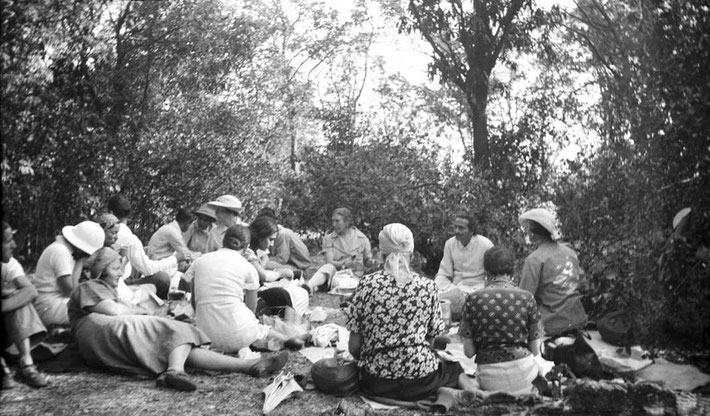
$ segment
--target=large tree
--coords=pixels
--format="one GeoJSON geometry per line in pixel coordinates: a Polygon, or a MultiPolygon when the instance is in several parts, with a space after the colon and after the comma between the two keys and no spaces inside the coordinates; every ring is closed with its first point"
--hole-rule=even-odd
{"type": "Polygon", "coordinates": [[[531,0],[494,1],[474,0],[470,2],[458,0],[411,0],[408,7],[409,15],[403,18],[402,27],[407,30],[418,30],[431,47],[433,62],[430,66],[431,76],[439,76],[442,83],[454,86],[464,93],[468,105],[472,134],[474,164],[481,166],[489,165],[490,154],[487,108],[491,72],[502,55],[513,45],[520,41],[524,41],[532,23],[531,19],[521,17],[524,11],[531,12],[531,0]]]}

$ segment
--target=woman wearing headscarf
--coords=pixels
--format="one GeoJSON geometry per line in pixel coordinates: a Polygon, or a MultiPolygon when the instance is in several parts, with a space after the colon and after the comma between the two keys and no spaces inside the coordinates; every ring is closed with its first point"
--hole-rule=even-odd
{"type": "Polygon", "coordinates": [[[532,382],[538,374],[538,366],[533,357],[538,355],[542,332],[539,309],[532,294],[517,287],[513,282],[514,259],[513,253],[509,249],[502,247],[492,247],[485,252],[483,260],[485,270],[487,275],[484,288],[468,294],[462,310],[462,318],[459,333],[462,337],[465,355],[470,358],[475,355],[478,368],[476,380],[483,391],[503,391],[515,394],[523,394],[532,392],[532,382]]]}
{"type": "Polygon", "coordinates": [[[73,332],[81,354],[88,365],[120,373],[152,376],[159,375],[155,383],[160,387],[167,387],[182,391],[192,391],[197,388],[184,371],[185,366],[218,371],[239,372],[258,377],[270,374],[281,369],[287,360],[287,354],[254,360],[246,360],[220,354],[200,347],[211,343],[206,334],[190,324],[146,314],[144,310],[119,300],[115,289],[122,274],[120,255],[111,248],[101,248],[86,262],[91,274],[91,279],[79,285],[72,294],[68,307],[73,332]]]}
{"type": "Polygon", "coordinates": [[[558,242],[559,234],[555,225],[555,219],[552,213],[543,208],[536,208],[526,212],[519,217],[519,223],[526,229],[526,235],[532,243],[538,246],[525,260],[519,284],[520,288],[533,293],[542,313],[542,321],[547,336],[553,336],[584,328],[587,317],[581,301],[581,271],[575,251],[569,247],[558,242]]]}
{"type": "Polygon", "coordinates": [[[332,277],[340,270],[350,270],[355,277],[361,277],[367,267],[373,267],[371,248],[369,240],[361,231],[356,228],[352,221],[352,214],[348,208],[339,208],[333,211],[332,220],[333,232],[324,236],[322,246],[326,264],[320,267],[306,283],[307,287],[312,290],[324,285],[330,286],[332,277]]]}
{"type": "Polygon", "coordinates": [[[361,392],[370,396],[377,396],[400,400],[419,400],[430,396],[441,387],[457,387],[462,369],[458,363],[442,361],[432,348],[431,344],[434,338],[444,332],[445,326],[442,318],[438,295],[434,282],[413,272],[410,267],[410,259],[414,248],[413,235],[406,226],[397,223],[386,225],[379,235],[380,251],[385,258],[383,270],[362,277],[347,312],[347,327],[350,331],[349,351],[359,362],[361,382],[361,392]]]}

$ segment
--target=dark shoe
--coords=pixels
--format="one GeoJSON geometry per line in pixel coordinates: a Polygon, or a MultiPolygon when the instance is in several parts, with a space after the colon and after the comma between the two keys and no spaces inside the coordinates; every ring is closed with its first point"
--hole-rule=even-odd
{"type": "Polygon", "coordinates": [[[286,350],[281,352],[258,360],[246,373],[254,377],[264,377],[272,374],[282,369],[288,360],[289,354],[286,350]]]}
{"type": "Polygon", "coordinates": [[[174,389],[180,391],[190,392],[196,390],[196,386],[189,378],[186,373],[179,371],[169,369],[160,375],[156,380],[156,385],[159,387],[165,387],[174,389]]]}
{"type": "Polygon", "coordinates": [[[38,388],[47,386],[48,382],[46,378],[43,374],[38,371],[34,364],[33,364],[20,368],[16,373],[15,378],[19,381],[29,386],[38,388]]]}
{"type": "Polygon", "coordinates": [[[303,340],[297,337],[293,337],[285,341],[284,345],[286,346],[284,347],[294,350],[299,350],[304,347],[304,343],[305,344],[303,340]]]}
{"type": "Polygon", "coordinates": [[[311,295],[313,291],[312,290],[308,285],[304,283],[301,287],[308,292],[309,295],[311,295]]]}

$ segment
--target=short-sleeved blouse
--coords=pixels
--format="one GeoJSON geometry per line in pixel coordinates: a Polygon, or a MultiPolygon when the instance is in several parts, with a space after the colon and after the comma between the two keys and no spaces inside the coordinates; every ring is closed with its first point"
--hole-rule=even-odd
{"type": "Polygon", "coordinates": [[[538,307],[532,294],[519,288],[506,279],[494,281],[481,290],[472,293],[467,296],[462,312],[462,317],[459,333],[462,337],[472,339],[476,349],[476,363],[481,364],[498,363],[516,360],[531,355],[528,346],[528,342],[540,338],[542,334],[541,315],[538,307]]]}
{"type": "Polygon", "coordinates": [[[442,319],[437,290],[433,281],[414,274],[411,282],[401,286],[384,270],[362,277],[347,312],[347,328],[352,332],[361,334],[363,342],[360,355],[359,365],[371,375],[382,378],[401,378],[412,379],[427,376],[438,369],[440,361],[431,348],[427,338],[432,338],[443,333],[445,327],[442,319]]]}
{"type": "Polygon", "coordinates": [[[118,295],[115,289],[110,286],[102,280],[91,280],[81,284],[74,290],[68,303],[68,313],[72,327],[81,318],[92,313],[88,308],[97,304],[104,300],[118,300],[118,295]]]}

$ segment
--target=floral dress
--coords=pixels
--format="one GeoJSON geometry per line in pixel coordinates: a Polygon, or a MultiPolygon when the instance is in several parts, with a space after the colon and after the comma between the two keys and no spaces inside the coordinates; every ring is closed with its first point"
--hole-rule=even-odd
{"type": "Polygon", "coordinates": [[[400,285],[384,270],[362,277],[347,313],[347,328],[352,332],[361,334],[363,341],[360,357],[359,366],[368,373],[381,378],[396,379],[400,378],[411,379],[421,378],[435,372],[439,368],[440,362],[427,340],[443,333],[445,327],[442,318],[437,291],[433,281],[414,274],[411,283],[400,285]]]}

